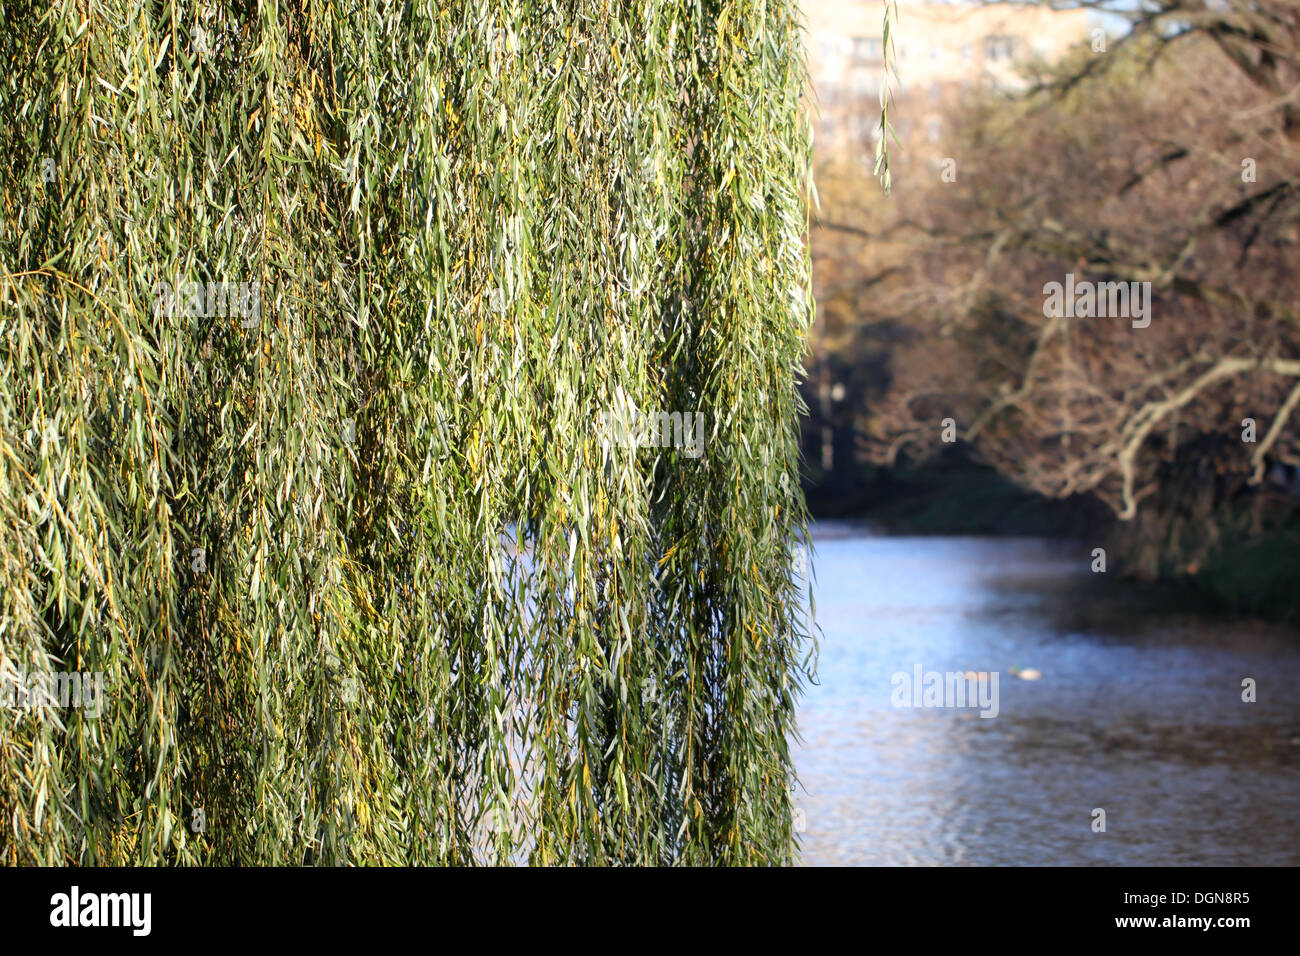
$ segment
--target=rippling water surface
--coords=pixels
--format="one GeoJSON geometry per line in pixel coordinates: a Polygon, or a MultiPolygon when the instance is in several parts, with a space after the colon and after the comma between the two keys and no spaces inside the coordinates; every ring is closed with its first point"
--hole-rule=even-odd
{"type": "Polygon", "coordinates": [[[849,527],[822,524],[815,533],[816,613],[822,632],[818,685],[809,687],[800,709],[801,744],[795,750],[802,788],[796,801],[806,815],[802,857],[805,864],[1005,865],[1104,864],[1300,865],[1300,637],[1258,624],[1203,620],[1185,613],[1132,614],[1122,600],[1100,600],[1088,548],[1019,539],[904,538],[872,536],[849,527]],[[987,720],[969,708],[893,708],[891,676],[919,665],[928,671],[999,671],[999,715],[987,720]],[[1242,678],[1257,680],[1257,703],[1241,702],[1242,678]],[[1027,682],[1007,673],[1010,667],[1037,668],[1042,679],[1027,682]],[[1092,833],[1093,808],[1106,809],[1107,833],[1092,833]]]}

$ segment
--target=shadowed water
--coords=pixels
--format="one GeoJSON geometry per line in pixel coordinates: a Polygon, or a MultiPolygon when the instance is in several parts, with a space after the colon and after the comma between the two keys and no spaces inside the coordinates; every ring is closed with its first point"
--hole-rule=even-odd
{"type": "Polygon", "coordinates": [[[1282,629],[1175,613],[1134,613],[1123,582],[1090,574],[1090,547],[1014,539],[875,537],[845,526],[823,525],[814,532],[816,621],[822,630],[818,685],[809,687],[798,713],[803,742],[795,748],[801,787],[796,803],[806,814],[802,859],[805,864],[1007,865],[1110,864],[1296,865],[1300,857],[1300,637],[1282,629]],[[919,665],[931,671],[999,671],[999,715],[985,720],[976,709],[893,707],[891,676],[919,665]],[[1257,680],[1257,703],[1241,702],[1243,676],[1257,680]],[[1037,668],[1042,679],[1027,682],[1007,673],[1010,667],[1037,668]],[[1093,808],[1106,809],[1106,833],[1093,833],[1093,808]]]}

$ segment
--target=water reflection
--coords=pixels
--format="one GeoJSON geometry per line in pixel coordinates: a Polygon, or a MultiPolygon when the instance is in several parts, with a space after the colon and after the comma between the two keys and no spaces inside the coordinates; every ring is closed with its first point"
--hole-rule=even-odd
{"type": "Polygon", "coordinates": [[[799,713],[803,742],[795,748],[808,827],[802,838],[805,864],[954,864],[1271,865],[1300,863],[1300,702],[1300,637],[1281,629],[1174,614],[1132,613],[1133,598],[1119,582],[1091,575],[1089,548],[1026,540],[875,537],[841,525],[828,525],[815,532],[817,622],[823,631],[818,685],[809,688],[799,713]],[[970,709],[904,709],[891,706],[891,675],[920,664],[929,671],[1000,670],[1000,716],[982,720],[970,709]],[[1241,703],[1241,680],[1248,675],[1258,681],[1258,702],[1241,703]],[[1007,672],[1013,667],[1040,669],[1043,678],[1025,682],[1007,672]],[[1107,811],[1107,833],[1092,833],[1092,810],[1107,811]]]}

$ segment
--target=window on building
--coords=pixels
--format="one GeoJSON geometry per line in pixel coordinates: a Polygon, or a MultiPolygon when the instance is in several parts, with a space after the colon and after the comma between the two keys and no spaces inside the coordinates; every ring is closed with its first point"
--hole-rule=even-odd
{"type": "Polygon", "coordinates": [[[845,56],[851,48],[851,42],[837,32],[826,31],[819,34],[819,46],[822,57],[835,59],[845,56]]]}
{"type": "Polygon", "coordinates": [[[984,55],[987,60],[994,61],[1008,61],[1014,57],[1016,48],[1016,38],[1009,36],[988,36],[984,42],[984,55]]]}
{"type": "Polygon", "coordinates": [[[855,63],[866,63],[878,61],[882,58],[882,39],[875,37],[856,37],[853,41],[853,59],[855,63]]]}

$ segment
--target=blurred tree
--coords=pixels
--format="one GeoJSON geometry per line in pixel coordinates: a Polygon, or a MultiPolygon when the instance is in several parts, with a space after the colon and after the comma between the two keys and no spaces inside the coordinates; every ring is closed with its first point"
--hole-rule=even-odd
{"type": "Polygon", "coordinates": [[[841,279],[818,275],[820,297],[833,282],[830,309],[842,340],[868,335],[887,359],[871,355],[860,366],[885,368],[868,389],[861,448],[881,465],[940,452],[940,420],[951,416],[978,456],[1039,494],[1060,498],[1087,493],[1105,502],[1125,525],[1129,566],[1147,575],[1196,571],[1223,539],[1290,516],[1295,501],[1268,479],[1300,464],[1300,434],[1294,416],[1300,397],[1300,277],[1293,268],[1300,239],[1300,134],[1295,109],[1300,87],[1300,8],[1282,1],[1147,4],[1134,17],[1134,29],[1099,53],[1085,45],[1057,67],[1033,66],[1025,96],[973,96],[957,111],[946,151],[956,162],[955,182],[905,154],[895,169],[896,197],[889,205],[820,179],[824,217],[813,240],[840,250],[871,237],[870,259],[841,279]],[[1049,283],[1095,284],[1110,305],[1107,283],[1150,283],[1149,326],[1139,314],[1082,317],[1053,306],[1049,283]],[[1245,418],[1255,421],[1254,441],[1243,440],[1245,418]]]}

